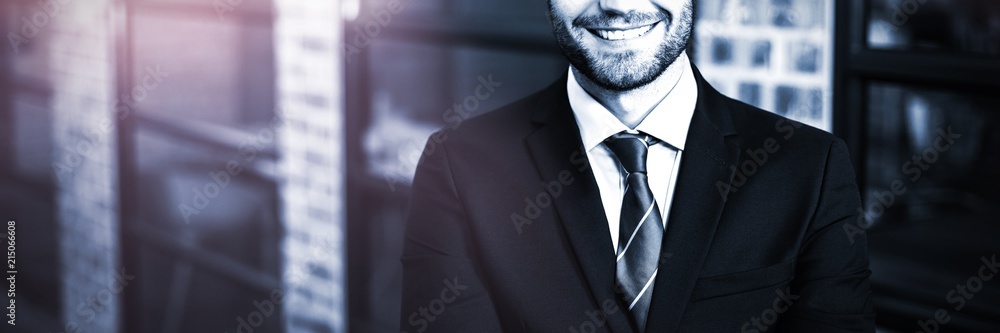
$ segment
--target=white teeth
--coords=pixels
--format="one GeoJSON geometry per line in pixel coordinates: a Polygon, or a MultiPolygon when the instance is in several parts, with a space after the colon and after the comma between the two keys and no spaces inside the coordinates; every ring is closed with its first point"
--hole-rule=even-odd
{"type": "Polygon", "coordinates": [[[652,29],[653,25],[649,25],[641,27],[627,30],[594,30],[601,38],[614,41],[617,40],[622,40],[635,38],[639,37],[643,35],[652,29]]]}

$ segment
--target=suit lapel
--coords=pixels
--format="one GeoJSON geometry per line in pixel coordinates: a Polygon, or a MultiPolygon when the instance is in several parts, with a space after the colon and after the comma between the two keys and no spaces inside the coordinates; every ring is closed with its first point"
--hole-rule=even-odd
{"type": "Polygon", "coordinates": [[[713,239],[724,205],[726,193],[720,192],[720,188],[728,189],[733,173],[728,166],[737,164],[740,154],[740,147],[729,109],[724,103],[725,98],[706,83],[702,76],[695,70],[699,96],[687,138],[663,244],[661,248],[661,264],[654,286],[649,318],[645,332],[667,332],[676,331],[713,239]]]}
{"type": "MultiPolygon", "coordinates": [[[[598,310],[606,300],[617,301],[613,289],[615,269],[615,258],[607,220],[600,197],[600,193],[580,138],[579,130],[569,104],[565,87],[566,75],[542,93],[532,121],[540,127],[526,138],[526,143],[542,181],[552,181],[560,179],[560,173],[571,172],[573,180],[553,202],[578,262],[578,267],[589,285],[594,304],[589,309],[598,310]]],[[[630,324],[623,310],[609,315],[608,325],[613,331],[622,333],[631,332],[630,324]]]]}

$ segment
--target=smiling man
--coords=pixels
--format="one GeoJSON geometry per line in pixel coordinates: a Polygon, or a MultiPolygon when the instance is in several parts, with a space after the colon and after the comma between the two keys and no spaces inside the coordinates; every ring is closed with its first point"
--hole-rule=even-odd
{"type": "Polygon", "coordinates": [[[865,234],[851,231],[862,207],[845,143],[829,134],[722,96],[703,79],[684,51],[690,41],[694,3],[690,0],[549,0],[549,16],[560,47],[571,65],[566,75],[545,90],[432,137],[415,177],[402,261],[404,270],[401,331],[419,332],[875,332],[865,234]]]}

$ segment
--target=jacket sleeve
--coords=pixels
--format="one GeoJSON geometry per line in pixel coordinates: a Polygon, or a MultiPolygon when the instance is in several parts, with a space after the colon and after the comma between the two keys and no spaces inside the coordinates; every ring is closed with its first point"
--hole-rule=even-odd
{"type": "Polygon", "coordinates": [[[867,252],[867,242],[861,221],[862,214],[860,197],[851,163],[846,146],[840,139],[836,139],[829,148],[818,201],[796,264],[796,272],[791,288],[791,294],[798,296],[788,313],[782,317],[780,332],[875,332],[874,322],[875,315],[869,278],[871,274],[867,252]]]}
{"type": "Polygon", "coordinates": [[[453,176],[442,133],[435,133],[426,145],[414,179],[401,259],[403,269],[401,323],[401,332],[501,332],[500,324],[488,291],[479,270],[474,252],[476,245],[473,241],[468,217],[453,176]]]}

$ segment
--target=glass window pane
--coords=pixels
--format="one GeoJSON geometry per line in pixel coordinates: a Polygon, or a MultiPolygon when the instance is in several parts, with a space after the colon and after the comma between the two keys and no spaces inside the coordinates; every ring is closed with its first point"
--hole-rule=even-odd
{"type": "Polygon", "coordinates": [[[490,1],[474,0],[454,0],[456,11],[460,14],[489,19],[512,19],[524,21],[521,23],[534,23],[547,21],[547,14],[546,1],[525,0],[490,1]]]}
{"type": "Polygon", "coordinates": [[[272,118],[274,105],[274,74],[271,30],[269,26],[240,25],[236,20],[195,19],[168,13],[138,12],[134,21],[133,51],[135,56],[132,79],[135,86],[131,98],[142,112],[165,116],[212,122],[223,125],[256,130],[272,118]]]}
{"type": "Polygon", "coordinates": [[[935,51],[962,53],[995,55],[1000,54],[1000,8],[995,1],[981,0],[936,1],[901,0],[867,0],[868,20],[868,46],[877,49],[935,51]]]}
{"type": "Polygon", "coordinates": [[[192,13],[197,12],[202,12],[199,14],[208,14],[217,17],[221,20],[229,19],[231,15],[237,15],[245,13],[262,13],[271,11],[273,6],[272,1],[254,0],[130,0],[140,5],[151,4],[166,7],[171,7],[192,13]]]}
{"type": "Polygon", "coordinates": [[[142,332],[281,332],[283,307],[273,302],[271,297],[274,291],[247,287],[230,279],[217,275],[182,258],[156,249],[144,248],[139,250],[139,271],[134,275],[143,279],[138,292],[143,301],[143,306],[137,311],[142,332]]]}
{"type": "Polygon", "coordinates": [[[266,158],[249,154],[262,146],[248,145],[241,150],[235,147],[230,151],[210,148],[179,138],[141,129],[135,136],[139,177],[137,190],[139,219],[145,230],[171,235],[174,241],[224,256],[235,262],[260,271],[277,274],[276,247],[274,237],[277,227],[273,185],[265,184],[251,174],[253,168],[266,158]],[[253,244],[248,247],[242,244],[253,244]]]}
{"type": "MultiPolygon", "coordinates": [[[[402,4],[402,9],[392,18],[401,17],[409,20],[418,19],[442,19],[442,16],[449,17],[454,8],[450,5],[453,0],[437,0],[415,1],[395,0],[402,4]]],[[[345,16],[350,21],[360,22],[363,24],[369,21],[377,20],[371,12],[388,8],[389,3],[394,0],[349,0],[345,1],[345,16]],[[353,7],[355,3],[364,8],[354,11],[353,7]]]]}
{"type": "MultiPolygon", "coordinates": [[[[973,89],[947,89],[879,82],[868,85],[867,151],[863,157],[865,172],[863,193],[866,219],[861,221],[870,227],[868,231],[873,287],[877,292],[875,303],[880,307],[879,322],[893,322],[894,329],[907,332],[922,331],[914,318],[933,318],[935,309],[956,309],[953,296],[956,283],[965,283],[981,264],[980,257],[995,254],[1000,225],[995,222],[1000,209],[1000,194],[994,189],[1000,182],[1000,156],[996,153],[1000,144],[1000,134],[995,130],[1000,124],[995,108],[1000,102],[998,96],[972,93],[973,89]]],[[[985,284],[973,301],[968,301],[947,325],[955,331],[980,331],[994,319],[1000,296],[1000,289],[985,284]]]]}
{"type": "Polygon", "coordinates": [[[56,179],[52,176],[54,157],[65,153],[66,147],[56,147],[52,135],[52,113],[49,107],[48,96],[23,90],[14,93],[12,109],[14,125],[13,130],[13,171],[16,176],[48,183],[56,179]]]}
{"type": "MultiPolygon", "coordinates": [[[[995,173],[1000,167],[1000,157],[994,152],[1000,144],[1000,134],[989,129],[1000,127],[1000,117],[993,111],[1000,101],[996,96],[981,96],[955,91],[875,82],[869,86],[870,106],[868,129],[868,150],[866,159],[867,183],[866,194],[872,195],[890,188],[896,180],[907,188],[905,195],[898,195],[892,208],[887,208],[882,219],[901,220],[953,212],[983,212],[997,209],[1000,197],[989,185],[1000,183],[1000,174],[995,173]]],[[[872,210],[881,210],[869,200],[868,210],[872,217],[877,214],[872,210]]]]}
{"type": "Polygon", "coordinates": [[[433,131],[445,126],[460,126],[463,115],[476,116],[500,107],[541,89],[550,84],[569,67],[562,58],[556,55],[526,53],[384,40],[376,40],[371,47],[372,79],[372,122],[363,139],[368,163],[368,174],[408,184],[412,177],[420,154],[428,137],[433,131]],[[476,89],[485,82],[498,85],[480,90],[488,95],[476,97],[476,89]]]}

